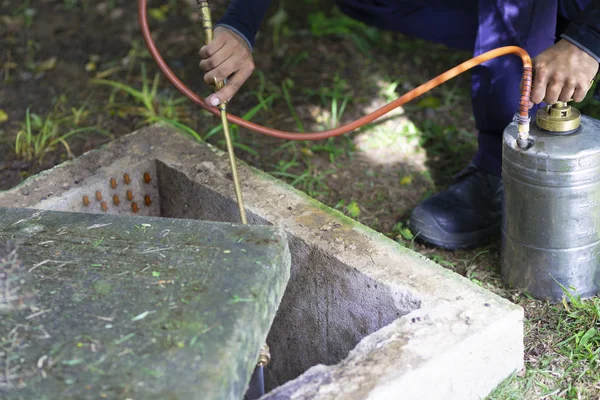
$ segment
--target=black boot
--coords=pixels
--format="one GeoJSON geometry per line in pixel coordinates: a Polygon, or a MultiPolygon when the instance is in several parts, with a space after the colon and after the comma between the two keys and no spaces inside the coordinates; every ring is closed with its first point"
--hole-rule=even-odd
{"type": "Polygon", "coordinates": [[[502,181],[500,177],[488,173],[471,164],[453,178],[451,186],[445,191],[438,193],[419,204],[412,212],[410,217],[409,226],[415,237],[435,246],[451,250],[477,247],[488,243],[491,239],[500,234],[502,213],[502,181]]]}

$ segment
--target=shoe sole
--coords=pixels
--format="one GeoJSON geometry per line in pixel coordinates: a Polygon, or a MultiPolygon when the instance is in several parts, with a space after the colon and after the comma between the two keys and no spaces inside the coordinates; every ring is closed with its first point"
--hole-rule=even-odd
{"type": "Polygon", "coordinates": [[[409,220],[409,228],[415,236],[415,240],[427,243],[446,250],[460,250],[476,248],[488,244],[496,237],[500,237],[501,222],[500,222],[488,228],[474,232],[462,233],[452,233],[446,232],[438,225],[436,221],[432,219],[427,222],[414,216],[409,220]],[[424,229],[423,227],[434,223],[437,230],[424,229]]]}

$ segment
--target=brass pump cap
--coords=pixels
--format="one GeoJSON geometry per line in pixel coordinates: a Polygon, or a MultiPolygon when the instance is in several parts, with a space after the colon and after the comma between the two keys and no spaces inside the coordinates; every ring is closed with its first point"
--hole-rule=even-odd
{"type": "Polygon", "coordinates": [[[538,110],[536,120],[538,127],[546,131],[561,134],[567,134],[574,133],[580,126],[581,115],[580,111],[572,107],[565,102],[559,102],[538,110]]]}

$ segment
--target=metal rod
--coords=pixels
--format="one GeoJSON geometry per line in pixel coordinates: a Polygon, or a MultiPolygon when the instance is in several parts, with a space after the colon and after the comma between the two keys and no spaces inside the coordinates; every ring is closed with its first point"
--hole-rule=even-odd
{"type": "MultiPolygon", "coordinates": [[[[229,128],[229,123],[227,117],[227,102],[223,101],[219,106],[223,129],[227,147],[234,186],[235,195],[237,201],[240,219],[242,224],[247,224],[247,218],[245,210],[245,206],[243,198],[241,185],[238,174],[234,150],[233,143],[229,128]]],[[[205,42],[208,46],[213,38],[213,27],[211,14],[209,5],[207,1],[202,1],[198,0],[198,4],[205,36],[205,42]]],[[[215,83],[214,81],[215,90],[217,91],[225,86],[225,81],[219,81],[215,76],[215,83]]]]}
{"type": "MultiPolygon", "coordinates": [[[[223,102],[219,106],[220,113],[223,127],[234,185],[235,194],[238,206],[241,223],[245,225],[248,224],[243,197],[241,185],[238,174],[233,144],[229,128],[229,124],[227,116],[227,102],[223,102]]],[[[213,38],[213,28],[210,8],[208,2],[199,0],[198,3],[205,35],[206,44],[209,44],[213,38]]],[[[256,367],[255,372],[258,378],[260,395],[264,394],[264,382],[263,369],[270,361],[270,350],[266,342],[262,347],[259,354],[259,360],[256,367]]],[[[214,85],[216,90],[220,90],[225,85],[225,81],[219,81],[216,77],[214,85]]]]}
{"type": "Polygon", "coordinates": [[[232,139],[230,134],[225,103],[223,103],[219,106],[221,113],[221,118],[227,147],[234,186],[235,193],[239,211],[240,219],[242,224],[248,224],[247,219],[243,197],[241,185],[238,174],[232,139]]]}

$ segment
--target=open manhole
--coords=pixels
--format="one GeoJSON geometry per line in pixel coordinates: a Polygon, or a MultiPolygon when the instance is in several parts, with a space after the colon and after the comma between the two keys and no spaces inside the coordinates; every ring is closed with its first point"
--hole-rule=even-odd
{"type": "MultiPolygon", "coordinates": [[[[330,399],[390,398],[390,393],[403,393],[429,399],[477,399],[485,396],[504,379],[523,365],[523,309],[481,288],[299,192],[284,183],[241,163],[240,169],[249,223],[253,225],[278,225],[286,230],[292,259],[291,276],[267,339],[272,359],[265,372],[267,398],[330,399]],[[340,397],[328,397],[329,393],[338,393],[340,397]]],[[[156,127],[133,133],[100,150],[88,153],[74,161],[32,179],[9,192],[0,193],[0,206],[40,208],[61,211],[131,215],[237,223],[239,219],[226,154],[207,145],[195,143],[168,128],[156,127]]]]}
{"type": "MultiPolygon", "coordinates": [[[[417,297],[406,291],[401,291],[369,277],[320,248],[312,246],[301,238],[293,235],[289,237],[292,260],[291,277],[267,340],[273,358],[265,371],[266,390],[271,390],[298,376],[316,364],[333,365],[345,358],[361,339],[418,308],[420,303],[417,297]]],[[[44,201],[44,206],[60,211],[136,215],[224,222],[238,222],[238,209],[234,199],[224,196],[200,182],[191,180],[182,172],[157,160],[139,165],[134,169],[117,171],[111,176],[95,177],[81,187],[65,190],[59,197],[53,196],[44,201]]],[[[249,223],[255,225],[269,225],[268,221],[248,210],[249,223]]],[[[204,167],[210,170],[215,166],[205,162],[204,167]]]]}

